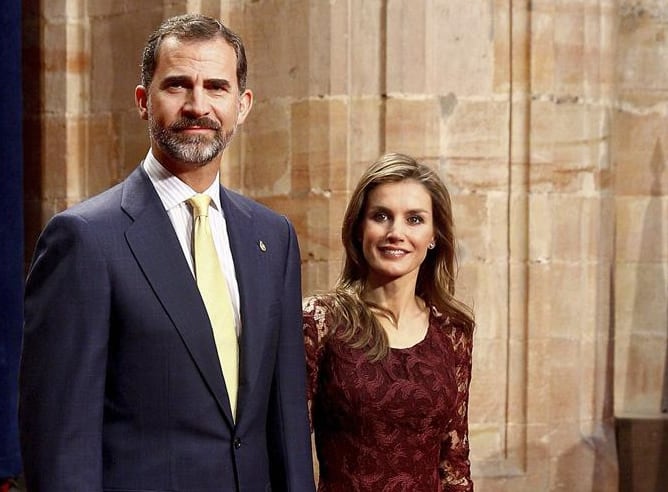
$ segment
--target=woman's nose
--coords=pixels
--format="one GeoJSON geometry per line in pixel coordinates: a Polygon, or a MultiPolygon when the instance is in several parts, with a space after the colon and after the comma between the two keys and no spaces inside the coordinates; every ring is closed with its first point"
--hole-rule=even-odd
{"type": "Polygon", "coordinates": [[[388,224],[388,228],[386,236],[388,239],[395,242],[403,239],[404,235],[404,232],[401,224],[397,224],[396,222],[392,222],[388,224]]]}

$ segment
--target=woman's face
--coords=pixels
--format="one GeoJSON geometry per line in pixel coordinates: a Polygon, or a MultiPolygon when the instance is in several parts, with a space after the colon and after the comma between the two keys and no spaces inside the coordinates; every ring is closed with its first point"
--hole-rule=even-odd
{"type": "Polygon", "coordinates": [[[434,240],[434,227],[431,196],[425,186],[412,179],[378,185],[369,194],[360,225],[363,255],[369,267],[370,281],[382,283],[404,277],[411,277],[416,281],[419,268],[426,256],[429,246],[434,240]]]}

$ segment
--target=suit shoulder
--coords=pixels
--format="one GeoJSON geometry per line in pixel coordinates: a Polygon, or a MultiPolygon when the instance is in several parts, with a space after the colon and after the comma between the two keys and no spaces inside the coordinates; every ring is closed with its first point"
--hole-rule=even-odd
{"type": "Polygon", "coordinates": [[[229,188],[223,188],[228,197],[235,205],[247,210],[251,210],[256,213],[266,213],[270,215],[279,215],[278,213],[267,206],[254,199],[242,194],[229,188]]]}
{"type": "Polygon", "coordinates": [[[252,198],[243,195],[238,192],[225,188],[225,191],[230,199],[237,207],[250,213],[257,219],[261,219],[278,224],[292,223],[287,216],[276,211],[252,198]]]}
{"type": "Polygon", "coordinates": [[[135,195],[139,192],[150,189],[150,183],[147,176],[144,175],[140,164],[123,180],[107,189],[87,198],[59,213],[58,215],[77,215],[87,220],[93,220],[96,218],[104,218],[113,215],[115,211],[121,212],[121,205],[124,199],[128,200],[128,195],[135,195]]]}
{"type": "Polygon", "coordinates": [[[61,227],[68,223],[72,226],[77,223],[86,224],[94,230],[108,230],[114,228],[111,226],[123,223],[127,220],[127,216],[121,207],[121,203],[125,182],[122,182],[106,190],[69,207],[51,217],[47,224],[47,227],[57,224],[61,227]]]}
{"type": "Polygon", "coordinates": [[[110,208],[119,207],[124,182],[122,182],[98,194],[85,199],[78,203],[64,210],[59,214],[69,214],[82,216],[87,218],[91,218],[103,212],[108,213],[110,208]]]}

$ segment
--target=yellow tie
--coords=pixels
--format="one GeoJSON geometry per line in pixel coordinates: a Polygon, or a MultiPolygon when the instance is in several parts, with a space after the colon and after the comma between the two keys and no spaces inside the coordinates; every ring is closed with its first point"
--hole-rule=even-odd
{"type": "Polygon", "coordinates": [[[194,266],[197,284],[209,316],[220,363],[228,393],[233,417],[236,417],[236,409],[238,385],[238,339],[236,334],[232,304],[227,284],[221,269],[214,243],[208,218],[208,210],[211,199],[208,195],[198,194],[188,200],[192,207],[194,219],[193,244],[194,266]]]}

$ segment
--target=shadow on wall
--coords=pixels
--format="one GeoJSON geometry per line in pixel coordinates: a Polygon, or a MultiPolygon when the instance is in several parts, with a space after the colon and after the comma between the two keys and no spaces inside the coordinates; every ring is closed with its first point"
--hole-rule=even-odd
{"type": "Polygon", "coordinates": [[[22,5],[22,56],[23,128],[23,165],[24,237],[24,271],[27,272],[29,262],[32,256],[34,246],[42,226],[42,198],[43,194],[41,165],[43,149],[43,132],[42,125],[44,102],[43,90],[44,86],[43,53],[41,48],[43,44],[43,34],[40,18],[40,2],[36,0],[23,0],[22,5]]]}
{"type": "Polygon", "coordinates": [[[655,378],[664,378],[663,383],[664,389],[666,384],[665,374],[668,369],[664,361],[664,371],[654,370],[661,363],[653,357],[648,357],[647,350],[655,348],[655,338],[660,337],[666,339],[668,326],[664,327],[654,325],[663,317],[666,304],[667,289],[664,269],[660,262],[661,255],[668,247],[662,243],[665,225],[668,220],[664,215],[662,208],[663,191],[661,183],[662,175],[666,168],[666,164],[661,142],[657,139],[649,165],[652,177],[649,200],[643,216],[637,218],[642,221],[641,242],[637,261],[635,299],[634,299],[627,369],[627,385],[635,394],[625,398],[629,410],[634,413],[647,413],[654,415],[660,412],[661,408],[646,408],[645,398],[648,392],[654,392],[662,385],[655,378]],[[640,400],[635,401],[634,395],[640,400]]]}
{"type": "MultiPolygon", "coordinates": [[[[642,337],[661,335],[661,327],[645,326],[648,319],[654,319],[646,314],[652,306],[664,306],[666,326],[665,336],[668,343],[668,304],[666,298],[668,291],[664,270],[659,264],[660,252],[666,251],[667,246],[661,243],[668,218],[663,216],[662,201],[665,192],[661,185],[662,175],[666,168],[666,162],[661,144],[657,139],[650,163],[652,179],[649,202],[643,218],[642,240],[639,255],[636,296],[634,302],[634,313],[636,319],[632,325],[630,352],[630,361],[628,365],[627,384],[639,391],[648,386],[647,378],[657,371],[644,369],[633,362],[647,360],[648,354],[639,353],[652,345],[652,341],[642,337]]],[[[665,412],[668,408],[668,349],[664,360],[661,408],[645,409],[650,415],[643,418],[622,418],[617,420],[617,439],[620,473],[620,492],[662,492],[668,489],[668,416],[665,412]]]]}
{"type": "Polygon", "coordinates": [[[668,437],[668,418],[657,417],[653,419],[647,418],[622,418],[617,420],[617,439],[620,468],[619,492],[665,492],[668,488],[668,437]]]}
{"type": "Polygon", "coordinates": [[[614,429],[607,424],[602,425],[598,434],[582,440],[576,445],[570,448],[557,457],[555,481],[551,485],[550,491],[554,492],[561,491],[565,492],[582,491],[614,492],[618,491],[617,462],[617,455],[614,444],[614,429]]]}
{"type": "MultiPolygon", "coordinates": [[[[557,455],[553,455],[556,448],[549,444],[540,444],[535,441],[528,443],[524,452],[528,460],[523,467],[512,472],[499,470],[496,476],[473,476],[476,490],[487,490],[497,492],[534,492],[538,491],[563,492],[618,492],[617,465],[614,443],[614,432],[611,426],[605,426],[599,434],[586,440],[581,441],[557,455]]],[[[499,456],[489,458],[493,459],[499,458],[502,462],[505,457],[499,456]]],[[[546,430],[549,435],[552,430],[546,430]]]]}

